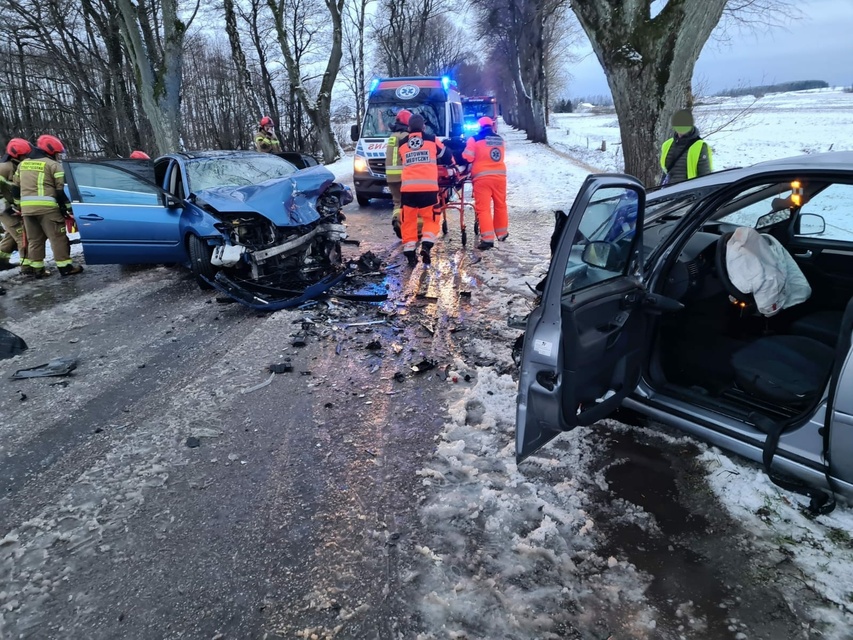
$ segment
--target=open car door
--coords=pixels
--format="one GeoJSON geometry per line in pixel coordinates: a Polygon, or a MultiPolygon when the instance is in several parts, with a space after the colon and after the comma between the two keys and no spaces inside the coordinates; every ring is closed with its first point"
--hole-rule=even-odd
{"type": "Polygon", "coordinates": [[[623,175],[591,175],[585,181],[564,224],[553,255],[540,305],[529,317],[525,335],[517,400],[516,457],[518,462],[529,456],[562,432],[598,421],[615,410],[639,382],[646,343],[646,308],[661,301],[646,294],[642,279],[642,230],[646,191],[635,178],[623,175]]]}
{"type": "Polygon", "coordinates": [[[179,225],[183,204],[152,183],[153,171],[149,162],[131,161],[89,161],[67,160],[65,164],[66,178],[73,211],[80,234],[86,262],[90,264],[135,264],[185,262],[186,258],[179,225]]]}

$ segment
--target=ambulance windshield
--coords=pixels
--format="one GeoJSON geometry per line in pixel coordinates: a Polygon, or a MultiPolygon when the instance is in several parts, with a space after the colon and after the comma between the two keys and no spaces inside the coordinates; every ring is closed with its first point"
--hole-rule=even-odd
{"type": "Polygon", "coordinates": [[[361,138],[387,137],[392,133],[396,114],[404,108],[415,114],[421,114],[425,120],[425,131],[440,137],[445,136],[445,103],[439,102],[402,105],[398,103],[390,104],[369,104],[365,118],[361,138]]]}

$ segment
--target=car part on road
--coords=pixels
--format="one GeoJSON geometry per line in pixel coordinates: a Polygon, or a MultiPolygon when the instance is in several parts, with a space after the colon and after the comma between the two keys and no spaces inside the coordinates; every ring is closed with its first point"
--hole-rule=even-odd
{"type": "Polygon", "coordinates": [[[73,358],[56,358],[45,364],[34,367],[18,370],[12,375],[12,379],[20,379],[44,377],[61,376],[69,375],[77,366],[77,360],[73,358]]]}
{"type": "Polygon", "coordinates": [[[4,359],[13,357],[29,348],[24,340],[10,331],[0,328],[0,359],[4,359]]]}
{"type": "Polygon", "coordinates": [[[253,392],[269,385],[272,381],[276,374],[275,372],[271,372],[269,378],[263,382],[248,388],[243,389],[239,392],[242,394],[245,394],[253,392]]]}
{"type": "Polygon", "coordinates": [[[293,367],[288,358],[288,360],[283,363],[279,363],[273,364],[268,365],[268,370],[272,373],[281,374],[293,371],[293,367]]]}

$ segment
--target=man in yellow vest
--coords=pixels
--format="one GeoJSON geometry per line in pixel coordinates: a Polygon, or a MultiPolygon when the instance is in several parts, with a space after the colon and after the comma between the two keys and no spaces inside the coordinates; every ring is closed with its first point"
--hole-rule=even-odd
{"type": "Polygon", "coordinates": [[[387,183],[392,196],[393,205],[392,226],[397,237],[401,237],[400,217],[401,213],[401,196],[402,162],[399,152],[399,141],[408,136],[408,126],[411,112],[402,108],[396,115],[391,135],[387,140],[386,147],[385,169],[387,183]]]}
{"type": "Polygon", "coordinates": [[[713,171],[712,162],[712,152],[710,147],[700,136],[694,124],[692,113],[686,109],[682,109],[673,114],[671,122],[675,135],[664,142],[661,151],[660,164],[664,174],[660,185],[672,184],[705,175],[713,171]]]}

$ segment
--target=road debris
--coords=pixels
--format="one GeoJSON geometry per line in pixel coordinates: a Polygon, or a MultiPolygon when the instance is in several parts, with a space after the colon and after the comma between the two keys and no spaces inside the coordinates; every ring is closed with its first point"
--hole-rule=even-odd
{"type": "Polygon", "coordinates": [[[43,377],[61,376],[70,375],[73,370],[77,368],[77,360],[73,358],[56,358],[45,364],[34,367],[18,370],[12,376],[13,379],[21,379],[43,377]]]}
{"type": "Polygon", "coordinates": [[[272,372],[267,380],[254,386],[244,389],[239,392],[242,394],[247,394],[267,386],[272,382],[272,380],[276,374],[272,372]]]}
{"type": "Polygon", "coordinates": [[[425,359],[417,364],[411,367],[412,371],[417,374],[421,374],[433,369],[438,365],[434,360],[425,359]]]}
{"type": "Polygon", "coordinates": [[[198,448],[201,443],[198,437],[188,437],[185,442],[185,445],[189,448],[198,448]]]}
{"type": "Polygon", "coordinates": [[[366,345],[365,349],[374,351],[379,350],[383,347],[382,346],[381,343],[379,339],[374,339],[366,345]]]}
{"type": "Polygon", "coordinates": [[[267,366],[268,371],[274,374],[281,374],[291,372],[294,370],[289,358],[282,363],[277,363],[271,364],[267,366]]]}
{"type": "Polygon", "coordinates": [[[13,357],[26,350],[28,347],[24,340],[10,331],[0,328],[0,359],[4,359],[13,357]]]}

